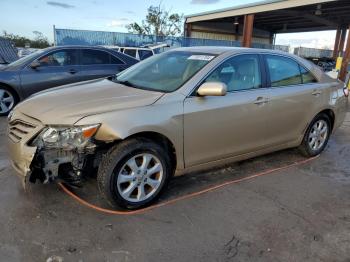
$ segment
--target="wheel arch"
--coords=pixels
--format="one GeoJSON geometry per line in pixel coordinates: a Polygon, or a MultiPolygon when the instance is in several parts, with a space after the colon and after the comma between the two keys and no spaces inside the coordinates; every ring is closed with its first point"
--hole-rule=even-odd
{"type": "Polygon", "coordinates": [[[317,114],[316,113],[315,117],[321,114],[324,114],[328,116],[331,122],[331,131],[333,131],[333,129],[335,121],[335,114],[333,110],[329,108],[327,109],[325,109],[321,111],[317,114]]]}
{"type": "Polygon", "coordinates": [[[177,153],[176,148],[173,142],[166,136],[158,132],[152,131],[144,131],[136,133],[135,133],[124,138],[123,140],[126,140],[134,138],[145,138],[149,139],[166,148],[166,149],[169,154],[171,161],[171,163],[174,169],[174,171],[177,167],[178,160],[177,159],[177,153]]]}
{"type": "Polygon", "coordinates": [[[14,94],[16,97],[18,103],[21,99],[20,95],[15,88],[8,84],[3,82],[0,82],[0,87],[3,86],[9,88],[14,94]]]}

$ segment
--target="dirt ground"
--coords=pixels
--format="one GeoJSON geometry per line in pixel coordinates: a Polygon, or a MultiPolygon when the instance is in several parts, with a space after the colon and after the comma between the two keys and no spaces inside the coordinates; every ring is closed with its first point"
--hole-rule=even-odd
{"type": "MultiPolygon", "coordinates": [[[[326,150],[320,157],[302,165],[295,166],[239,183],[226,186],[215,191],[151,210],[142,214],[125,216],[111,215],[98,212],[80,204],[63,192],[56,184],[44,185],[36,184],[29,187],[26,193],[11,168],[6,151],[6,118],[0,118],[0,261],[213,261],[350,261],[350,113],[345,123],[333,135],[326,150]]],[[[215,170],[174,178],[160,202],[165,201],[234,179],[243,178],[262,171],[287,165],[305,159],[295,150],[287,150],[234,164],[215,170]]],[[[95,183],[91,179],[86,187],[74,191],[90,202],[104,206],[98,196],[95,183]]]]}

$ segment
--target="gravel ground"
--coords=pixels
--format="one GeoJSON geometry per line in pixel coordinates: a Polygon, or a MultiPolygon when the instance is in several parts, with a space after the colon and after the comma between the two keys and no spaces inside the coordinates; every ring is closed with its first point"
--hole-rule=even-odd
{"type": "MultiPolygon", "coordinates": [[[[25,193],[10,167],[6,149],[6,118],[0,118],[0,261],[212,261],[350,261],[350,167],[348,163],[350,156],[350,114],[346,122],[332,137],[326,150],[320,157],[305,164],[278,171],[265,176],[225,187],[203,195],[149,211],[143,214],[131,216],[119,216],[100,213],[81,205],[73,200],[55,185],[31,185],[25,193]]],[[[286,165],[303,159],[295,149],[284,151],[230,165],[214,170],[175,178],[171,183],[169,189],[160,201],[164,201],[230,180],[247,176],[261,171],[286,165]]],[[[89,181],[86,187],[75,192],[92,203],[104,206],[98,196],[94,181],[89,181]]]]}

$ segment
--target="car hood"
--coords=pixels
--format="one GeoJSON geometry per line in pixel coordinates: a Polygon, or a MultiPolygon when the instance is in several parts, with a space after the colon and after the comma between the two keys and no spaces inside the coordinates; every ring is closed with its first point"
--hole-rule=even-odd
{"type": "Polygon", "coordinates": [[[54,88],[36,94],[16,106],[15,110],[39,120],[44,124],[51,125],[57,124],[62,125],[72,125],[82,118],[91,115],[99,114],[107,112],[149,105],[157,101],[163,94],[163,93],[138,89],[119,84],[106,79],[93,80],[77,83],[54,88]]]}

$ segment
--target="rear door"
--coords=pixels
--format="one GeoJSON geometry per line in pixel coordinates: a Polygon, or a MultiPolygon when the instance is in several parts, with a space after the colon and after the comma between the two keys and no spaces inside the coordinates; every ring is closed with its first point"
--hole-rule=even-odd
{"type": "Polygon", "coordinates": [[[44,55],[37,59],[40,64],[40,66],[34,69],[28,65],[23,69],[20,74],[22,87],[27,96],[45,89],[67,84],[76,82],[81,81],[81,69],[79,65],[78,56],[78,51],[75,49],[62,49],[60,50],[56,50],[44,55]]]}
{"type": "Polygon", "coordinates": [[[268,114],[265,101],[266,89],[261,88],[264,83],[264,74],[261,73],[261,63],[258,55],[252,54],[236,56],[225,61],[210,74],[203,82],[222,82],[226,84],[228,88],[226,96],[214,97],[216,96],[199,97],[194,95],[185,99],[184,104],[184,139],[185,161],[186,166],[188,167],[212,161],[226,158],[260,150],[266,147],[266,142],[265,137],[267,130],[267,124],[268,114]]]}
{"type": "Polygon", "coordinates": [[[124,69],[125,64],[122,60],[106,51],[102,50],[94,49],[81,49],[81,54],[80,58],[81,64],[81,72],[82,80],[88,80],[106,77],[113,75],[124,69]]]}
{"type": "Polygon", "coordinates": [[[269,99],[268,104],[268,110],[269,110],[267,142],[272,145],[280,145],[298,140],[303,134],[308,123],[313,117],[318,108],[322,98],[322,85],[318,83],[315,77],[307,70],[295,60],[291,58],[279,55],[264,55],[266,67],[268,72],[269,86],[267,95],[269,99]]]}

